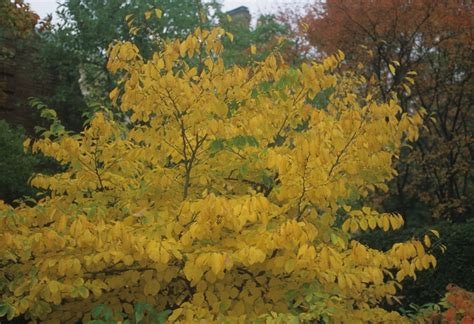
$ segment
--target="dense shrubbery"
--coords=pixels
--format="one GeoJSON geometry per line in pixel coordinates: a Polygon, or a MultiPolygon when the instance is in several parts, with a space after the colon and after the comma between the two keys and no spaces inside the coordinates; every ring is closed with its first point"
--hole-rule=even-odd
{"type": "Polygon", "coordinates": [[[0,173],[0,199],[11,203],[15,199],[20,198],[24,195],[29,195],[33,193],[33,189],[28,184],[28,180],[33,174],[34,168],[37,163],[37,158],[30,154],[23,151],[23,141],[25,137],[23,129],[10,127],[5,121],[0,120],[0,170],[3,170],[0,173]]]}

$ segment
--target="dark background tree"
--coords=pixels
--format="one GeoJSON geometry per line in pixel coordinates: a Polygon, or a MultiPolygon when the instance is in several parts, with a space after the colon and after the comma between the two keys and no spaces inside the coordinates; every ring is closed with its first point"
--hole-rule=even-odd
{"type": "Polygon", "coordinates": [[[0,173],[0,198],[6,202],[11,203],[16,199],[25,195],[31,195],[33,191],[27,184],[28,180],[32,174],[37,163],[37,158],[28,153],[24,153],[22,144],[25,137],[22,129],[12,128],[4,121],[0,119],[0,170],[3,170],[0,173]]]}
{"type": "MultiPolygon", "coordinates": [[[[181,38],[199,26],[208,27],[215,23],[214,15],[219,11],[219,4],[213,0],[204,2],[193,0],[174,1],[166,0],[141,1],[137,0],[128,1],[112,0],[68,0],[58,8],[58,13],[61,23],[55,31],[56,41],[75,58],[76,74],[79,74],[82,91],[89,103],[98,101],[104,103],[102,98],[106,98],[108,93],[113,87],[113,79],[106,69],[108,45],[115,41],[133,40],[138,45],[143,56],[147,57],[160,45],[160,41],[173,38],[181,38]],[[159,18],[154,11],[158,7],[163,15],[159,18]],[[135,28],[130,34],[130,28],[135,28]]],[[[69,57],[64,64],[68,64],[69,57]]]]}

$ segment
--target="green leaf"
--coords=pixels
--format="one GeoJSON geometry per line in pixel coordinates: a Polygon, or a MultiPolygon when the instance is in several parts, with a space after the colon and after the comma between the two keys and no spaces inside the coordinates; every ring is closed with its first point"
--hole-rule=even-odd
{"type": "Polygon", "coordinates": [[[11,306],[9,306],[7,313],[7,319],[8,321],[12,320],[15,316],[16,315],[15,308],[11,306]]]}
{"type": "Polygon", "coordinates": [[[240,175],[242,175],[242,176],[247,174],[249,170],[248,171],[248,166],[249,165],[245,164],[241,166],[239,170],[240,171],[240,175]]]}
{"type": "Polygon", "coordinates": [[[228,103],[227,104],[228,110],[227,117],[229,118],[233,116],[245,102],[245,100],[242,101],[232,100],[228,103]]]}
{"type": "Polygon", "coordinates": [[[85,299],[88,298],[89,294],[89,290],[85,287],[80,287],[78,291],[79,295],[83,298],[85,299]]]}
{"type": "Polygon", "coordinates": [[[255,87],[252,91],[251,96],[252,99],[254,99],[258,98],[259,93],[257,89],[255,87]]]}
{"type": "Polygon", "coordinates": [[[257,139],[253,136],[248,136],[247,140],[249,145],[255,147],[259,147],[259,144],[257,139]]]}
{"type": "Polygon", "coordinates": [[[91,312],[92,317],[95,318],[100,318],[100,316],[107,307],[107,306],[103,304],[99,304],[95,306],[94,306],[91,312]]]}
{"type": "Polygon", "coordinates": [[[270,187],[272,187],[274,184],[274,180],[273,178],[266,175],[263,175],[262,178],[262,182],[265,186],[270,187]]]}
{"type": "Polygon", "coordinates": [[[77,288],[73,288],[72,292],[71,293],[71,297],[76,298],[79,294],[79,289],[77,288]]]}
{"type": "Polygon", "coordinates": [[[0,317],[1,317],[5,316],[8,312],[10,308],[10,305],[6,304],[0,304],[0,317]]]}
{"type": "Polygon", "coordinates": [[[263,92],[268,94],[270,92],[272,85],[273,84],[269,81],[265,81],[259,84],[260,88],[263,92]]]}
{"type": "Polygon", "coordinates": [[[244,147],[245,146],[247,142],[245,136],[240,136],[235,137],[230,140],[230,145],[233,146],[234,146],[240,149],[244,147]]]}
{"type": "Polygon", "coordinates": [[[112,320],[113,316],[113,310],[111,308],[107,307],[106,308],[103,314],[103,319],[106,321],[112,320]]]}
{"type": "Polygon", "coordinates": [[[298,291],[296,290],[289,290],[286,294],[286,296],[287,300],[291,301],[295,299],[298,295],[298,291]]]}
{"type": "Polygon", "coordinates": [[[336,91],[335,87],[330,87],[320,91],[314,98],[311,103],[314,106],[318,109],[326,109],[329,104],[329,99],[332,94],[336,91]]]}
{"type": "Polygon", "coordinates": [[[241,149],[248,145],[249,146],[257,147],[260,145],[259,144],[256,138],[252,136],[248,136],[240,135],[228,140],[228,145],[230,146],[234,146],[240,149],[241,149]]]}
{"type": "Polygon", "coordinates": [[[159,313],[156,319],[158,320],[159,324],[163,324],[167,321],[166,320],[172,312],[171,310],[165,310],[159,313]]]}
{"type": "Polygon", "coordinates": [[[223,150],[225,146],[224,144],[224,140],[222,139],[215,139],[210,145],[209,150],[211,157],[215,156],[217,153],[223,150]]]}
{"type": "Polygon", "coordinates": [[[144,318],[145,312],[145,308],[146,304],[142,302],[138,302],[134,304],[134,318],[136,322],[137,323],[138,323],[144,318]]]}
{"type": "Polygon", "coordinates": [[[56,111],[55,111],[52,109],[43,109],[41,112],[40,116],[44,118],[51,119],[56,119],[57,117],[56,111]]]}

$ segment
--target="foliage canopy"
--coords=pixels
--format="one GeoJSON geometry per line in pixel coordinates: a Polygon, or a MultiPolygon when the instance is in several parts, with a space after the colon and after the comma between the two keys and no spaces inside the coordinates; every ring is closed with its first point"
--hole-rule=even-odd
{"type": "Polygon", "coordinates": [[[386,189],[385,182],[395,176],[392,161],[406,142],[416,139],[422,116],[403,113],[395,100],[376,102],[370,93],[362,94],[364,79],[349,73],[339,73],[337,68],[344,57],[342,52],[327,58],[321,63],[304,64],[297,68],[288,67],[278,55],[269,55],[265,60],[248,67],[226,67],[222,59],[222,38],[231,36],[219,28],[210,31],[198,29],[183,40],[168,41],[162,49],[145,60],[132,42],[117,42],[110,48],[108,68],[121,79],[110,95],[128,121],[120,122],[111,111],[97,112],[80,134],[71,134],[60,125],[53,110],[42,113],[53,122],[41,139],[26,144],[61,163],[66,170],[51,176],[36,174],[31,184],[50,194],[33,204],[25,203],[17,208],[0,204],[0,289],[2,297],[1,312],[11,318],[23,314],[33,318],[71,321],[82,318],[87,322],[102,304],[111,308],[116,320],[133,315],[133,303],[140,301],[160,312],[171,310],[169,320],[192,321],[207,319],[211,321],[272,319],[289,320],[332,319],[338,321],[404,321],[398,313],[385,311],[378,305],[383,301],[395,301],[399,284],[406,276],[416,277],[415,271],[436,266],[436,259],[429,253],[430,239],[395,244],[386,252],[371,249],[352,239],[354,233],[380,228],[385,231],[402,227],[403,219],[400,215],[380,213],[358,202],[376,188],[386,189]]]}
{"type": "Polygon", "coordinates": [[[29,177],[33,174],[34,167],[38,160],[30,154],[23,152],[22,145],[25,136],[22,129],[11,128],[4,120],[0,120],[0,169],[9,171],[0,174],[0,199],[11,203],[16,199],[29,194],[33,193],[30,187],[27,185],[29,177]]]}

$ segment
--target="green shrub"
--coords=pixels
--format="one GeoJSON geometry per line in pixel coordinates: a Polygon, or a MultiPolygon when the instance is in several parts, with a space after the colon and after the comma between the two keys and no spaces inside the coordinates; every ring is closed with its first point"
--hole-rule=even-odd
{"type": "Polygon", "coordinates": [[[33,174],[35,165],[37,164],[37,159],[30,154],[23,152],[24,131],[20,128],[12,128],[4,121],[0,119],[0,199],[10,203],[19,198],[25,195],[30,195],[34,193],[33,189],[28,186],[28,179],[33,174]]]}

